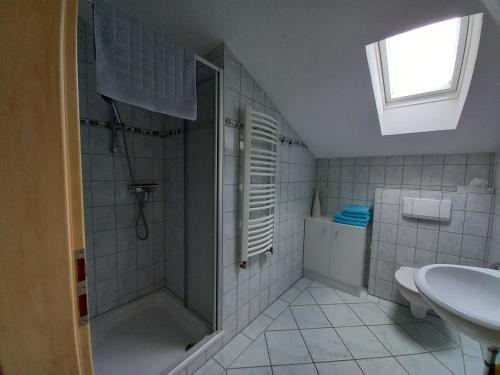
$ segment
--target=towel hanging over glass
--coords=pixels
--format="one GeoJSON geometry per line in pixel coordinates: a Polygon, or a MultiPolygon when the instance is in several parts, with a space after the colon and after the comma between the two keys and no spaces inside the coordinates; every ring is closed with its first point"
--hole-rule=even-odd
{"type": "Polygon", "coordinates": [[[110,4],[101,0],[95,1],[94,10],[97,84],[97,91],[101,94],[129,104],[134,105],[156,112],[191,120],[196,120],[197,107],[196,98],[196,56],[194,52],[162,34],[151,29],[110,4]]]}

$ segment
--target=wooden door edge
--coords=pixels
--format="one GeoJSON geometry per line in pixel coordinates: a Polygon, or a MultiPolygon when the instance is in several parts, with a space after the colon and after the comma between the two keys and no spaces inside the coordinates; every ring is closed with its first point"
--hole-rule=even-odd
{"type": "MultiPolygon", "coordinates": [[[[63,105],[66,133],[66,148],[68,187],[70,231],[71,244],[70,251],[70,259],[74,260],[73,251],[85,248],[85,239],[84,222],[82,180],[79,114],[77,59],[77,37],[78,5],[77,0],[64,0],[63,30],[64,28],[62,44],[63,52],[62,58],[64,101],[63,105]]],[[[74,308],[79,364],[82,375],[93,375],[90,333],[89,324],[80,325],[80,316],[78,304],[78,296],[76,292],[76,269],[72,266],[74,285],[74,308]]]]}

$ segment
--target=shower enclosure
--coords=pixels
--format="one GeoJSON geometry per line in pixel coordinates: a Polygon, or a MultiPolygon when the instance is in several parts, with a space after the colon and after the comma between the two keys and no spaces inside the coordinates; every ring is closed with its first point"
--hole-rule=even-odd
{"type": "Polygon", "coordinates": [[[189,121],[152,112],[100,96],[96,91],[92,15],[84,3],[79,10],[78,55],[82,168],[84,195],[89,310],[94,370],[96,374],[158,374],[173,368],[213,338],[218,328],[218,262],[220,230],[221,130],[221,94],[222,70],[200,57],[197,62],[197,121],[189,121]]]}
{"type": "Polygon", "coordinates": [[[216,264],[215,253],[210,250],[216,247],[216,233],[217,197],[217,158],[205,156],[211,155],[216,156],[217,132],[213,124],[216,122],[218,101],[217,96],[218,88],[217,75],[212,68],[202,63],[197,63],[197,79],[198,115],[196,121],[186,121],[185,130],[185,241],[185,303],[188,308],[193,311],[206,322],[215,322],[216,316],[215,291],[216,287],[214,275],[216,264]],[[212,285],[211,289],[207,290],[207,285],[212,285]]]}

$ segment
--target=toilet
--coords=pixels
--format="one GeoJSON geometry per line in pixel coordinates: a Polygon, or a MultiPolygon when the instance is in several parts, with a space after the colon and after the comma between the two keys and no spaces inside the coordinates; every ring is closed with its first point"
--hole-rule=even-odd
{"type": "Polygon", "coordinates": [[[431,309],[424,300],[416,287],[414,280],[414,275],[417,269],[412,267],[400,267],[395,273],[395,278],[397,286],[400,292],[405,299],[409,302],[411,309],[412,314],[417,318],[421,319],[425,318],[427,311],[431,309]]]}

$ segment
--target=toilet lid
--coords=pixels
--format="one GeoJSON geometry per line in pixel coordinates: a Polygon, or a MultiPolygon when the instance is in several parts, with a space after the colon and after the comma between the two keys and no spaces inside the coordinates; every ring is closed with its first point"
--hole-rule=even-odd
{"type": "Polygon", "coordinates": [[[396,271],[395,275],[395,278],[398,283],[407,289],[417,294],[420,294],[417,288],[416,287],[414,280],[414,275],[416,271],[416,268],[410,267],[401,267],[396,271]]]}

